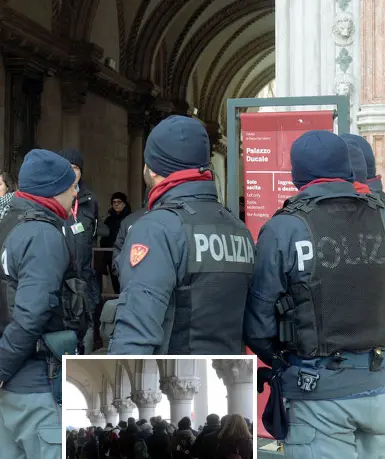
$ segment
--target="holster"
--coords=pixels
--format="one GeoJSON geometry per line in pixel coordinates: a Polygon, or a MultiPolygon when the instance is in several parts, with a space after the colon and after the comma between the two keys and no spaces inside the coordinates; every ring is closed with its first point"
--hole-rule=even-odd
{"type": "Polygon", "coordinates": [[[75,355],[77,347],[77,336],[75,332],[71,330],[67,330],[65,331],[61,331],[44,334],[38,344],[38,352],[46,352],[46,359],[48,367],[48,377],[51,385],[54,398],[58,401],[56,402],[61,405],[62,401],[62,355],[75,355]]]}
{"type": "Polygon", "coordinates": [[[288,433],[289,424],[283,397],[281,380],[282,364],[279,359],[273,359],[272,377],[269,383],[270,385],[270,395],[263,414],[262,417],[262,421],[265,428],[276,440],[284,440],[288,433]]]}

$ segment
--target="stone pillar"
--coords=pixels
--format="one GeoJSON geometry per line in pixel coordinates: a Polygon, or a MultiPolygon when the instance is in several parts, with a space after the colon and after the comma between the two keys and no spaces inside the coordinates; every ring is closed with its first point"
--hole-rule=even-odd
{"type": "Polygon", "coordinates": [[[106,423],[110,423],[115,427],[118,423],[119,416],[116,407],[112,404],[106,404],[101,407],[101,410],[105,416],[106,420],[106,423]]]}
{"type": "Polygon", "coordinates": [[[252,359],[217,359],[213,361],[213,368],[216,370],[218,377],[222,379],[227,389],[228,395],[228,414],[239,414],[250,419],[253,419],[253,404],[254,400],[253,395],[253,363],[252,359]]]}
{"type": "Polygon", "coordinates": [[[385,60],[383,54],[385,43],[384,25],[385,5],[385,0],[362,0],[361,19],[362,64],[361,105],[361,109],[358,118],[358,125],[361,133],[371,144],[375,153],[378,173],[385,176],[385,83],[384,79],[385,69],[385,60]]]}
{"type": "Polygon", "coordinates": [[[61,82],[62,104],[63,113],[62,116],[62,144],[63,148],[69,148],[81,149],[81,128],[80,124],[81,120],[80,115],[82,106],[86,100],[87,88],[88,84],[86,80],[75,74],[71,74],[64,76],[61,82]]]}
{"type": "Polygon", "coordinates": [[[205,424],[207,415],[209,414],[208,409],[208,387],[207,364],[207,359],[197,359],[198,367],[198,373],[200,380],[200,387],[199,392],[195,395],[194,400],[194,420],[196,428],[205,424]]]}
{"type": "Polygon", "coordinates": [[[144,186],[143,173],[144,163],[143,159],[144,145],[144,129],[142,128],[135,127],[131,125],[129,128],[130,143],[129,160],[129,169],[128,173],[129,177],[129,182],[128,186],[131,206],[135,210],[142,208],[143,198],[143,190],[144,186]]]}
{"type": "Polygon", "coordinates": [[[179,378],[175,376],[171,376],[161,380],[160,387],[163,393],[166,394],[170,403],[171,413],[171,421],[177,423],[184,417],[186,416],[191,418],[192,408],[192,401],[195,395],[199,392],[200,384],[199,377],[187,378],[179,378]]]}
{"type": "Polygon", "coordinates": [[[87,410],[87,414],[86,415],[89,419],[92,425],[96,427],[102,427],[104,428],[106,424],[106,420],[103,413],[98,409],[93,409],[91,410],[87,410]]]}
{"type": "Polygon", "coordinates": [[[136,408],[136,406],[132,401],[131,399],[124,399],[126,400],[119,399],[115,399],[113,403],[117,410],[119,414],[119,421],[124,421],[126,422],[128,418],[132,417],[132,413],[134,408],[136,408]]]}
{"type": "MultiPolygon", "coordinates": [[[[356,115],[359,105],[359,93],[361,69],[360,56],[360,37],[359,33],[360,13],[360,0],[280,0],[276,5],[276,88],[277,96],[316,96],[337,94],[342,95],[350,95],[351,104],[352,132],[356,132],[356,115]]],[[[299,109],[304,107],[292,108],[299,109]]]]}
{"type": "Polygon", "coordinates": [[[160,391],[156,390],[137,390],[132,393],[132,400],[137,406],[139,410],[139,415],[140,419],[145,419],[149,420],[151,417],[155,416],[155,408],[157,404],[161,401],[162,395],[160,391]]]}

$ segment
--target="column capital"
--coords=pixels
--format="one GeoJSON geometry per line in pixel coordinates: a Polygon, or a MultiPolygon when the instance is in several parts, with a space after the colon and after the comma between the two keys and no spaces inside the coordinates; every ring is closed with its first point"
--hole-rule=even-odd
{"type": "Polygon", "coordinates": [[[100,424],[105,422],[105,418],[103,414],[100,410],[101,409],[88,409],[86,413],[87,418],[89,418],[90,422],[94,425],[100,424]]]}
{"type": "Polygon", "coordinates": [[[145,407],[153,407],[161,401],[162,397],[162,393],[157,390],[138,390],[132,392],[131,400],[140,408],[145,407]]]}
{"type": "Polygon", "coordinates": [[[169,400],[192,400],[199,391],[201,383],[200,382],[199,377],[193,378],[179,378],[175,376],[171,376],[163,379],[160,383],[160,388],[163,393],[167,395],[169,400]]]}
{"type": "Polygon", "coordinates": [[[236,384],[253,383],[253,359],[214,359],[212,366],[216,371],[219,378],[224,380],[223,381],[226,386],[230,386],[236,384]]]}
{"type": "Polygon", "coordinates": [[[136,409],[136,406],[134,402],[130,399],[115,399],[113,403],[113,404],[120,414],[123,413],[128,413],[132,412],[135,407],[136,409]]]}
{"type": "Polygon", "coordinates": [[[101,407],[101,411],[105,416],[106,417],[112,415],[116,415],[117,413],[117,408],[112,404],[106,404],[101,407]]]}

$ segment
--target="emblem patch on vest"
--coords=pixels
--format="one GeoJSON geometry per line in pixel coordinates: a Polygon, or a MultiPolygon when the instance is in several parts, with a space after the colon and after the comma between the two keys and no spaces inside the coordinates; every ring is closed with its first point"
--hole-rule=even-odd
{"type": "Polygon", "coordinates": [[[134,267],[140,263],[147,255],[149,251],[149,247],[146,246],[141,244],[134,244],[131,246],[130,257],[130,264],[134,267]]]}

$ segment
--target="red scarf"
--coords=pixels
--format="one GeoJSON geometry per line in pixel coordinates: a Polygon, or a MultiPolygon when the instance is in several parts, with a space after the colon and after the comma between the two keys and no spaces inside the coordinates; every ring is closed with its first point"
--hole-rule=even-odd
{"type": "Polygon", "coordinates": [[[345,182],[345,180],[339,179],[338,178],[334,179],[321,178],[312,181],[305,185],[301,187],[299,191],[303,191],[309,187],[310,186],[316,184],[328,183],[333,182],[345,182]]]}
{"type": "Polygon", "coordinates": [[[68,213],[60,203],[53,198],[49,198],[31,195],[32,194],[22,192],[20,191],[16,191],[15,196],[21,198],[34,202],[46,208],[64,220],[68,219],[68,213]]]}
{"type": "Polygon", "coordinates": [[[368,185],[356,181],[352,183],[356,191],[361,194],[370,194],[371,192],[371,191],[368,185]]]}
{"type": "Polygon", "coordinates": [[[380,181],[382,180],[382,176],[381,175],[377,175],[376,177],[369,179],[368,178],[368,183],[369,183],[380,180],[380,181]]]}
{"type": "Polygon", "coordinates": [[[161,182],[150,190],[148,198],[148,209],[151,210],[151,209],[159,198],[171,189],[181,184],[189,182],[198,181],[213,181],[212,173],[207,170],[201,173],[199,169],[189,169],[175,172],[171,174],[161,182]]]}

